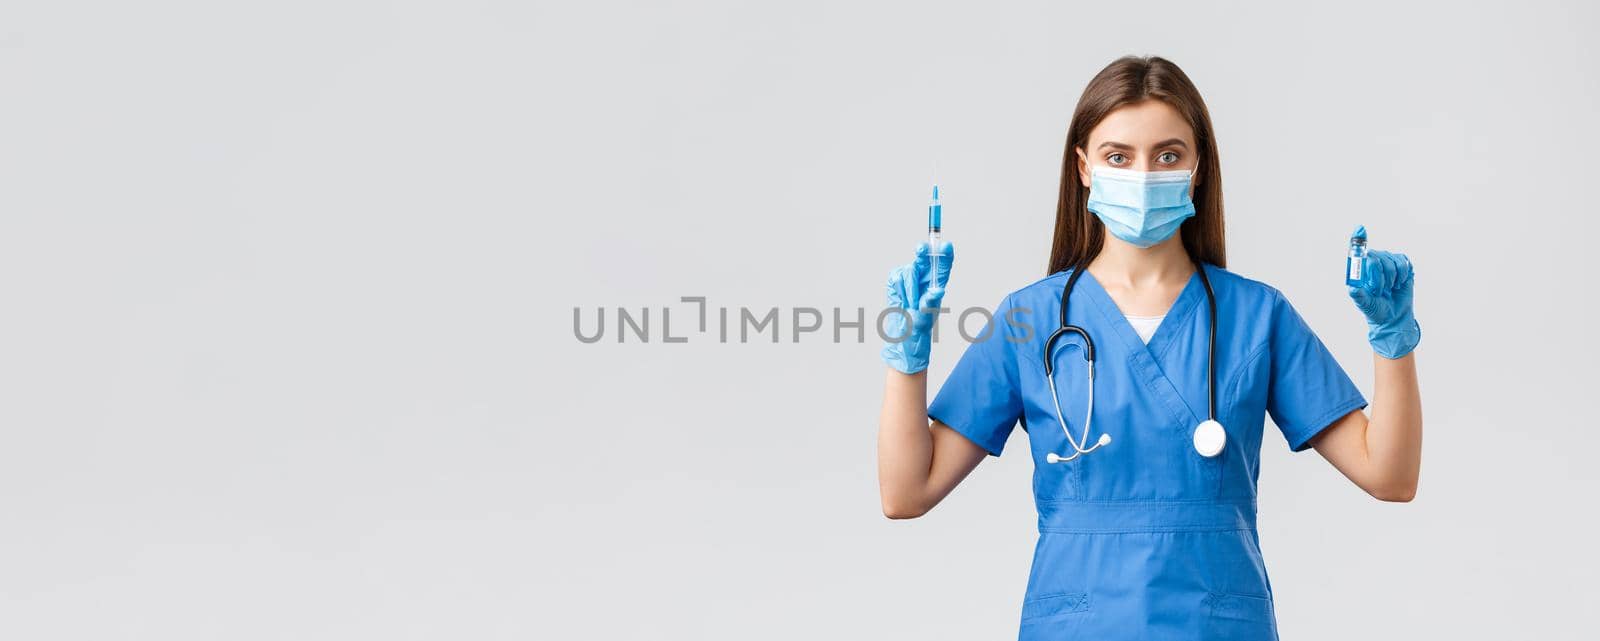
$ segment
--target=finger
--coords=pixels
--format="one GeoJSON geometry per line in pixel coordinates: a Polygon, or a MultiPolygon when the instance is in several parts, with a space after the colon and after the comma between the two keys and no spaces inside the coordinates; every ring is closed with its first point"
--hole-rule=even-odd
{"type": "Polygon", "coordinates": [[[920,301],[922,288],[920,283],[914,275],[915,271],[913,264],[907,264],[897,268],[897,285],[900,289],[899,300],[902,308],[911,309],[913,305],[920,301]]]}
{"type": "Polygon", "coordinates": [[[942,303],[942,299],[945,291],[942,287],[935,286],[927,289],[919,301],[918,311],[926,311],[931,312],[939,307],[942,303]]]}
{"type": "Polygon", "coordinates": [[[1370,317],[1374,310],[1374,306],[1376,299],[1374,295],[1363,287],[1353,286],[1347,286],[1349,296],[1363,314],[1370,317]]]}
{"type": "Polygon", "coordinates": [[[1373,250],[1366,253],[1366,277],[1362,284],[1368,293],[1378,294],[1389,288],[1389,277],[1385,274],[1389,268],[1389,259],[1380,251],[1373,250]]]}
{"type": "Polygon", "coordinates": [[[1393,254],[1396,263],[1397,271],[1395,286],[1398,290],[1409,286],[1414,276],[1414,270],[1413,265],[1408,256],[1402,253],[1393,254]]]}
{"type": "Polygon", "coordinates": [[[934,280],[933,285],[942,289],[947,286],[954,260],[955,259],[953,245],[947,241],[941,241],[940,248],[942,255],[940,257],[934,280]]]}
{"type": "Polygon", "coordinates": [[[902,276],[903,265],[890,270],[886,283],[886,298],[888,306],[904,308],[906,300],[903,293],[902,276]]]}
{"type": "Polygon", "coordinates": [[[1350,297],[1358,303],[1364,302],[1372,297],[1372,293],[1364,283],[1363,285],[1347,285],[1350,297]]]}
{"type": "Polygon", "coordinates": [[[926,242],[922,242],[917,244],[914,254],[914,259],[911,264],[911,274],[919,283],[926,279],[930,270],[930,264],[929,249],[926,242]]]}
{"type": "Polygon", "coordinates": [[[1404,281],[1406,274],[1409,270],[1409,260],[1399,254],[1391,252],[1385,252],[1387,267],[1387,291],[1394,291],[1404,281]]]}
{"type": "Polygon", "coordinates": [[[919,303],[926,288],[921,275],[915,264],[907,266],[902,278],[904,290],[904,298],[907,303],[907,308],[915,312],[915,305],[919,303]]]}
{"type": "MultiPolygon", "coordinates": [[[[884,320],[884,336],[894,343],[902,342],[907,333],[907,320],[906,315],[897,311],[893,313],[887,314],[884,320]]],[[[897,309],[903,309],[903,307],[897,307],[897,309]]]]}
{"type": "Polygon", "coordinates": [[[919,330],[926,331],[933,326],[936,321],[944,292],[943,288],[930,287],[924,294],[919,302],[914,324],[919,330]]]}
{"type": "Polygon", "coordinates": [[[1391,288],[1393,266],[1387,252],[1375,250],[1368,253],[1366,260],[1368,272],[1363,280],[1362,288],[1374,295],[1380,295],[1391,288]]]}

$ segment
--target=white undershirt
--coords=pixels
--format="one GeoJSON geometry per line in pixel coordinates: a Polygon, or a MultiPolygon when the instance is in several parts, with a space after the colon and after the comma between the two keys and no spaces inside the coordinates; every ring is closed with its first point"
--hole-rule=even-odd
{"type": "Polygon", "coordinates": [[[1125,317],[1145,343],[1148,343],[1159,326],[1165,315],[1151,316],[1141,316],[1125,315],[1125,317]]]}

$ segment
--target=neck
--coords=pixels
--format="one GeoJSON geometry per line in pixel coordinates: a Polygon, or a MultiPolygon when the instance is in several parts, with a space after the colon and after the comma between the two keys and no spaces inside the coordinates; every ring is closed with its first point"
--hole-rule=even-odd
{"type": "Polygon", "coordinates": [[[1143,289],[1167,283],[1186,282],[1195,270],[1195,266],[1182,245],[1181,235],[1177,234],[1157,245],[1147,248],[1138,247],[1106,234],[1101,250],[1087,268],[1101,284],[1121,288],[1143,289]]]}

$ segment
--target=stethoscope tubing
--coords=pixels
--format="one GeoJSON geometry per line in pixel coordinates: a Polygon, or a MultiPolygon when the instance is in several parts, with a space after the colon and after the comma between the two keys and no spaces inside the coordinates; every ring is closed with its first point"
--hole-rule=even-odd
{"type": "MultiPolygon", "coordinates": [[[[1061,457],[1053,453],[1048,457],[1051,463],[1068,462],[1108,444],[1110,440],[1109,434],[1103,434],[1096,444],[1086,447],[1093,415],[1095,379],[1094,375],[1095,347],[1092,338],[1086,329],[1068,323],[1068,313],[1071,294],[1084,269],[1076,266],[1063,288],[1058,329],[1047,339],[1044,346],[1043,363],[1058,422],[1073,452],[1070,456],[1061,457]],[[1081,437],[1075,438],[1065,421],[1054,379],[1053,348],[1056,341],[1066,334],[1075,334],[1083,339],[1089,386],[1087,410],[1081,437]]],[[[1209,311],[1207,384],[1208,388],[1208,421],[1215,422],[1216,412],[1215,377],[1216,369],[1215,350],[1218,312],[1214,292],[1203,265],[1195,260],[1195,267],[1206,293],[1209,311]]]]}

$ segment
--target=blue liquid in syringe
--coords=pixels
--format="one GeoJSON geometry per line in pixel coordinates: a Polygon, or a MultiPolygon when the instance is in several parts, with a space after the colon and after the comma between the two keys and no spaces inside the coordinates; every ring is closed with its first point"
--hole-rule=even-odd
{"type": "Polygon", "coordinates": [[[932,201],[928,208],[928,238],[929,246],[928,251],[933,269],[933,278],[937,278],[938,269],[942,253],[941,233],[942,223],[942,207],[940,202],[939,189],[935,184],[932,194],[932,201]]]}

